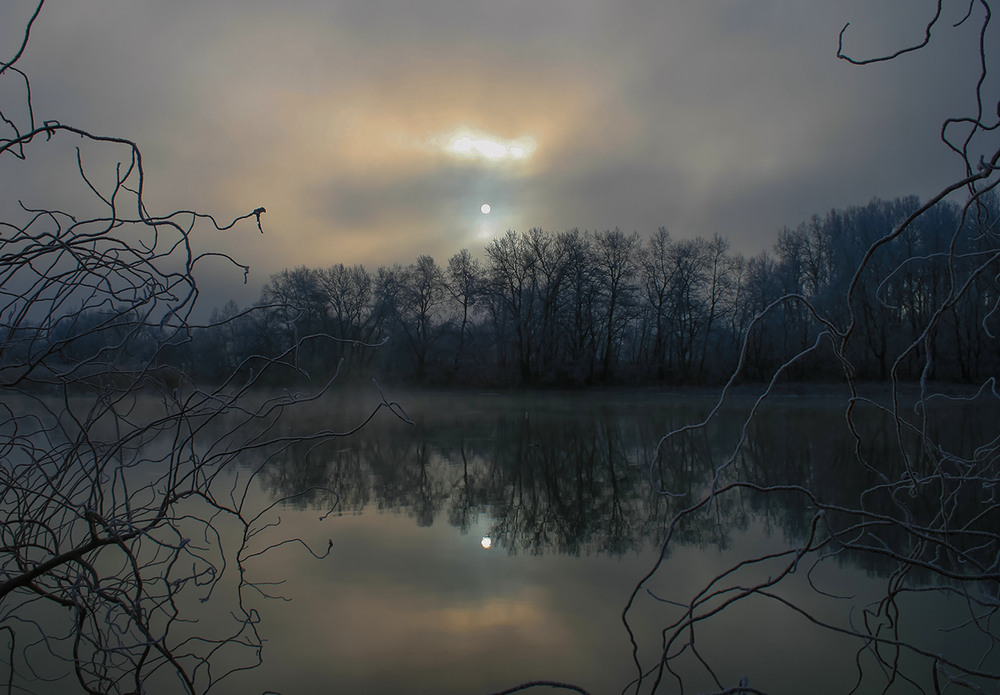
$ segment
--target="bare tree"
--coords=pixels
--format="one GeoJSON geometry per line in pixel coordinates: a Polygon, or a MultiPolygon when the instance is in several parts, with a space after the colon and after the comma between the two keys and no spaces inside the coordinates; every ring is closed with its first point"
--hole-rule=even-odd
{"type": "Polygon", "coordinates": [[[636,256],[639,244],[638,233],[627,235],[617,229],[594,233],[594,252],[601,283],[603,310],[603,324],[602,377],[606,379],[611,377],[626,327],[633,314],[633,302],[637,287],[634,278],[637,262],[636,256]]]}
{"type": "MultiPolygon", "coordinates": [[[[183,209],[159,215],[146,207],[143,161],[139,146],[127,139],[96,134],[55,120],[36,121],[28,76],[17,67],[44,4],[39,2],[24,27],[23,41],[0,66],[5,102],[0,103],[0,163],[36,159],[41,150],[69,153],[77,176],[79,211],[46,205],[51,190],[32,191],[28,200],[2,202],[7,219],[0,221],[0,633],[0,672],[9,692],[32,692],[40,681],[52,681],[63,693],[74,687],[88,693],[144,692],[158,683],[175,691],[202,693],[234,671],[260,663],[262,643],[253,601],[269,596],[269,588],[253,580],[253,562],[274,547],[295,541],[274,536],[276,503],[256,509],[250,499],[255,479],[268,458],[295,443],[338,436],[338,432],[278,432],[277,420],[323,394],[331,381],[314,384],[310,393],[271,395],[254,389],[271,369],[301,347],[303,336],[293,337],[276,356],[249,355],[210,388],[190,380],[195,309],[199,294],[195,270],[220,260],[240,272],[247,269],[224,254],[197,250],[201,236],[253,221],[260,230],[262,207],[224,223],[207,214],[183,209]],[[117,159],[109,172],[88,167],[93,153],[117,159]],[[257,465],[236,474],[236,461],[257,465]],[[209,611],[214,619],[198,622],[209,611]]],[[[248,315],[232,307],[215,318],[226,323],[248,315]]]]}
{"type": "Polygon", "coordinates": [[[538,289],[538,276],[537,259],[531,247],[529,235],[508,230],[504,235],[494,238],[486,248],[487,269],[493,301],[491,307],[498,336],[503,328],[513,329],[513,349],[521,381],[527,383],[531,381],[534,373],[535,344],[537,339],[536,300],[538,289]]]}
{"type": "MultiPolygon", "coordinates": [[[[996,291],[1000,254],[997,214],[989,201],[1000,180],[996,94],[988,93],[987,66],[996,42],[989,1],[965,2],[954,26],[977,25],[978,49],[972,114],[947,118],[941,132],[943,142],[958,156],[964,174],[929,199],[899,208],[871,209],[885,218],[872,223],[836,298],[818,292],[820,284],[836,280],[826,257],[790,249],[811,240],[801,235],[785,235],[786,259],[814,259],[812,266],[786,267],[782,294],[780,268],[765,272],[766,259],[750,261],[743,293],[757,292],[760,305],[745,335],[739,364],[707,418],[665,434],[649,471],[655,488],[678,503],[659,559],[637,586],[622,615],[632,637],[636,677],[626,690],[637,693],[682,690],[693,675],[712,684],[715,693],[764,693],[771,687],[766,673],[733,676],[698,638],[740,606],[757,602],[800,619],[801,631],[814,629],[851,641],[857,649],[856,660],[843,666],[856,672],[855,692],[993,692],[1000,678],[993,652],[1000,637],[997,627],[1000,539],[995,491],[1000,475],[995,418],[974,441],[949,435],[948,419],[961,403],[995,408],[1000,392],[992,375],[964,394],[949,393],[934,383],[938,339],[956,313],[980,319],[976,341],[995,340],[995,317],[1000,308],[996,291]],[[792,368],[822,351],[831,356],[843,386],[843,422],[855,441],[855,455],[838,475],[856,478],[860,491],[854,498],[840,499],[810,476],[780,479],[764,465],[768,451],[750,450],[748,434],[792,368]],[[655,595],[655,600],[673,616],[663,624],[661,641],[650,650],[631,629],[639,601],[655,578],[670,574],[670,552],[678,538],[733,497],[790,498],[804,514],[800,530],[787,538],[787,547],[760,556],[752,552],[687,595],[655,595]],[[711,479],[704,494],[674,489],[660,471],[678,463],[668,457],[671,445],[694,431],[712,428],[723,405],[732,401],[735,383],[746,375],[750,351],[766,356],[765,340],[778,349],[787,315],[811,330],[808,341],[776,361],[751,405],[734,448],[711,462],[711,479]],[[891,567],[881,595],[862,605],[831,592],[819,578],[841,557],[877,559],[891,567]],[[936,627],[944,634],[962,634],[979,646],[956,653],[940,651],[928,629],[912,629],[920,604],[917,600],[950,600],[948,614],[936,627]],[[919,244],[920,228],[944,200],[962,198],[945,246],[919,244]],[[871,390],[857,377],[872,358],[885,367],[890,386],[884,393],[871,390]],[[892,447],[873,447],[868,422],[888,417],[896,438],[892,447]],[[839,619],[817,613],[803,600],[803,592],[842,605],[839,619]],[[944,269],[942,287],[910,269],[933,261],[944,269]],[[918,381],[909,387],[903,379],[914,359],[919,363],[918,381]],[[913,328],[894,341],[892,327],[899,320],[913,328]]],[[[898,60],[929,45],[935,32],[947,30],[943,2],[938,2],[921,41],[881,57],[852,58],[845,46],[851,34],[844,26],[837,57],[858,65],[898,60]]],[[[750,637],[767,625],[747,625],[750,637]]]]}
{"type": "Polygon", "coordinates": [[[471,255],[468,249],[463,249],[449,259],[446,280],[446,288],[453,304],[457,307],[459,336],[453,359],[453,369],[457,373],[461,370],[466,348],[470,325],[474,310],[481,297],[484,281],[481,263],[471,255]]]}
{"type": "Polygon", "coordinates": [[[420,255],[416,262],[408,266],[401,275],[402,289],[398,318],[402,331],[411,347],[414,359],[416,379],[424,380],[431,348],[439,336],[439,308],[444,299],[446,288],[444,273],[430,255],[420,255]]]}

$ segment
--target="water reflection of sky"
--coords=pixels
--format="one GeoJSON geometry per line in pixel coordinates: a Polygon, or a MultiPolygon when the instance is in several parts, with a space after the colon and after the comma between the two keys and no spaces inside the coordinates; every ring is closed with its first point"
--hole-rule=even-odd
{"type": "MultiPolygon", "coordinates": [[[[374,430],[333,450],[280,460],[280,475],[261,478],[272,492],[307,479],[325,484],[339,496],[344,514],[318,519],[327,509],[322,500],[282,508],[275,538],[297,535],[319,549],[334,541],[331,556],[319,561],[291,546],[249,564],[254,581],[284,581],[279,590],[294,601],[256,601],[266,642],[263,667],[223,682],[221,693],[239,693],[266,688],[283,692],[492,693],[535,678],[571,682],[597,693],[620,692],[636,674],[621,613],[632,589],[654,563],[665,513],[663,498],[649,497],[640,460],[678,413],[625,404],[624,414],[603,406],[589,411],[576,401],[571,409],[576,425],[568,430],[558,413],[523,415],[523,406],[469,411],[464,419],[448,408],[447,424],[428,419],[417,429],[374,430]],[[635,542],[607,544],[610,523],[635,542]],[[611,488],[616,494],[593,499],[589,492],[611,488]],[[488,552],[481,543],[488,536],[494,544],[488,552]]],[[[751,684],[773,693],[848,692],[857,682],[856,661],[873,667],[857,643],[820,628],[784,603],[759,594],[734,604],[723,615],[698,625],[698,648],[726,684],[747,676],[751,684]]],[[[715,577],[743,559],[783,550],[804,530],[802,509],[744,497],[721,504],[672,548],[666,565],[651,579],[628,615],[644,664],[656,663],[662,640],[660,630],[683,610],[655,597],[690,600],[715,577]]],[[[835,443],[829,414],[820,407],[780,412],[754,432],[751,444],[771,453],[766,463],[786,476],[807,475],[816,485],[843,487],[847,496],[860,481],[841,474],[841,449],[854,443],[835,443]]],[[[780,586],[783,600],[808,608],[814,618],[845,628],[862,618],[861,608],[884,594],[886,581],[876,562],[862,567],[835,557],[815,567],[806,562],[780,586]]],[[[904,634],[919,634],[929,647],[958,655],[969,648],[956,633],[934,633],[948,623],[954,607],[941,597],[922,603],[899,623],[904,634]]],[[[713,586],[727,592],[701,610],[723,603],[738,587],[752,586],[780,573],[790,560],[784,557],[742,568],[713,586]]],[[[675,662],[687,689],[713,689],[693,653],[675,662]]],[[[671,480],[696,485],[712,467],[689,464],[671,480]]],[[[709,456],[725,441],[722,431],[703,445],[709,456]]],[[[668,675],[657,692],[677,692],[679,684],[668,675]]],[[[880,692],[881,685],[867,680],[857,693],[880,692]]],[[[751,469],[761,462],[743,459],[737,464],[751,469]]]]}
{"type": "MultiPolygon", "coordinates": [[[[334,553],[322,562],[296,552],[283,553],[254,576],[283,578],[282,593],[295,598],[292,602],[258,601],[266,643],[264,666],[228,681],[221,692],[240,693],[265,686],[286,693],[337,692],[394,693],[491,693],[525,680],[548,679],[578,683],[593,693],[618,692],[634,675],[628,639],[621,622],[621,610],[628,593],[653,560],[652,551],[622,557],[507,554],[482,551],[474,532],[463,535],[443,523],[420,528],[403,515],[375,512],[333,519],[334,553]]],[[[850,670],[856,646],[817,628],[792,610],[764,598],[740,603],[720,620],[702,626],[698,642],[703,655],[714,660],[719,676],[737,679],[745,675],[776,693],[795,693],[819,678],[825,692],[848,692],[856,675],[850,670]]],[[[757,526],[741,536],[732,551],[714,552],[686,546],[675,553],[669,574],[658,577],[649,587],[654,593],[688,595],[743,554],[775,549],[781,545],[757,526]]],[[[634,629],[647,647],[659,648],[659,627],[679,611],[642,593],[631,617],[634,629]]],[[[859,597],[876,596],[883,582],[848,568],[829,566],[821,573],[830,587],[859,597]]],[[[786,597],[808,603],[819,616],[843,624],[845,607],[838,601],[819,602],[803,580],[783,589],[786,597]]],[[[308,535],[316,516],[301,512],[284,517],[286,532],[294,529],[308,535]]],[[[687,662],[688,676],[699,670],[687,662]]]]}
{"type": "MultiPolygon", "coordinates": [[[[281,592],[295,598],[292,603],[260,602],[265,637],[269,638],[264,667],[246,675],[245,683],[263,684],[283,692],[319,692],[331,688],[339,692],[489,692],[511,686],[513,679],[580,679],[585,673],[598,678],[599,692],[620,682],[623,669],[607,669],[611,662],[627,667],[628,647],[619,618],[620,602],[608,601],[609,595],[625,598],[643,564],[642,558],[612,559],[605,556],[565,557],[483,552],[479,530],[463,534],[443,523],[420,528],[403,515],[375,512],[331,519],[328,530],[333,535],[334,552],[322,562],[292,551],[256,575],[287,579],[281,592]],[[595,669],[595,655],[608,660],[595,669]]],[[[295,529],[307,534],[316,516],[301,512],[285,517],[285,532],[295,529]]],[[[233,683],[231,692],[243,692],[243,685],[233,683]]]]}

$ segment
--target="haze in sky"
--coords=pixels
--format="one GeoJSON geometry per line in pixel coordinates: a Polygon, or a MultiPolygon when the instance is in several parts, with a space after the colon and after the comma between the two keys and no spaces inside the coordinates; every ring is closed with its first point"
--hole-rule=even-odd
{"type": "MultiPolygon", "coordinates": [[[[490,238],[506,230],[620,229],[645,235],[664,225],[676,239],[721,234],[739,251],[753,253],[772,246],[777,231],[832,208],[911,193],[925,197],[962,174],[961,161],[938,140],[941,121],[948,116],[974,112],[978,22],[952,27],[968,10],[968,2],[945,3],[945,17],[928,48],[890,63],[856,67],[836,58],[839,34],[845,23],[844,50],[863,59],[919,42],[937,3],[912,0],[715,0],[708,2],[669,0],[188,0],[49,0],[37,22],[20,67],[31,77],[37,117],[136,140],[144,150],[148,201],[155,213],[192,207],[230,218],[264,205],[264,237],[251,226],[207,240],[253,266],[249,288],[254,294],[270,273],[296,265],[408,263],[426,252],[442,263],[464,246],[478,255],[490,238]]],[[[6,2],[0,40],[7,57],[35,3],[6,2]]],[[[54,184],[47,174],[26,164],[21,177],[27,204],[54,184]]]]}

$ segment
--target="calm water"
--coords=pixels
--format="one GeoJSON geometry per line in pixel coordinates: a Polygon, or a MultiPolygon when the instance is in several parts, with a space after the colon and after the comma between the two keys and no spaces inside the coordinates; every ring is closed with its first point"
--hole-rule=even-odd
{"type": "MultiPolygon", "coordinates": [[[[622,614],[632,592],[658,559],[668,519],[711,485],[712,473],[740,435],[745,409],[726,410],[711,427],[680,438],[657,458],[654,447],[665,432],[705,416],[712,400],[664,394],[518,396],[479,394],[456,396],[400,396],[415,426],[382,418],[358,434],[318,448],[291,449],[261,472],[261,494],[280,497],[311,486],[317,490],[282,507],[278,536],[297,535],[319,549],[333,541],[331,556],[319,561],[292,546],[250,565],[255,580],[284,582],[278,590],[293,601],[259,601],[265,640],[264,666],[223,683],[223,693],[270,689],[284,693],[339,692],[392,693],[492,693],[533,679],[571,682],[595,693],[622,692],[638,674],[622,614]],[[650,476],[679,497],[654,494],[650,476]]],[[[751,596],[698,626],[696,647],[673,662],[687,693],[716,687],[701,661],[708,662],[724,686],[735,686],[741,677],[767,692],[881,692],[886,681],[860,643],[815,626],[814,619],[845,628],[864,619],[861,608],[884,595],[893,565],[876,557],[839,555],[787,578],[776,593],[809,611],[813,620],[771,598],[751,596]]],[[[811,513],[799,498],[730,494],[677,530],[664,564],[643,586],[627,615],[643,668],[655,667],[662,649],[662,629],[676,620],[687,603],[742,560],[777,553],[805,537],[811,513]]],[[[853,499],[871,483],[857,470],[855,445],[833,400],[782,396],[750,424],[744,448],[730,472],[766,480],[807,484],[831,501],[853,499]]],[[[959,657],[986,648],[981,640],[938,629],[951,626],[963,605],[957,598],[901,595],[897,605],[914,616],[898,622],[901,638],[916,635],[930,651],[959,657]]],[[[864,457],[891,462],[898,446],[875,412],[859,419],[866,430],[864,457]]],[[[752,586],[778,574],[790,561],[785,557],[741,567],[715,586],[752,586]]],[[[978,436],[974,419],[958,415],[940,425],[955,441],[978,436]]],[[[351,420],[351,409],[333,406],[317,409],[315,422],[336,428],[351,420]]],[[[913,666],[929,688],[931,668],[905,655],[901,663],[913,666]]],[[[678,681],[668,676],[655,692],[680,692],[678,681]]],[[[915,686],[901,681],[889,692],[919,692],[915,686]]]]}
{"type": "MultiPolygon", "coordinates": [[[[707,615],[748,587],[761,586],[786,571],[794,559],[781,554],[805,539],[814,512],[800,495],[729,492],[676,527],[662,563],[656,568],[671,517],[701,497],[742,436],[744,445],[716,482],[737,478],[810,487],[829,504],[854,505],[874,479],[857,460],[879,461],[892,476],[901,454],[893,428],[872,409],[856,413],[863,446],[849,437],[840,401],[827,396],[778,396],[743,429],[750,400],[738,399],[707,427],[677,437],[655,454],[663,434],[703,418],[715,402],[709,397],[655,393],[567,394],[396,395],[415,424],[405,424],[384,413],[358,433],[323,444],[294,446],[265,461],[263,452],[247,454],[234,471],[233,490],[254,472],[247,508],[264,510],[250,553],[292,537],[330,555],[318,560],[298,544],[282,545],[246,562],[247,578],[276,599],[245,591],[246,606],[259,612],[264,665],[225,677],[212,693],[494,693],[534,679],[574,683],[592,693],[636,692],[631,682],[661,662],[665,629],[685,614],[685,605],[705,597],[697,612],[707,615]]],[[[873,611],[890,586],[923,586],[919,574],[891,575],[896,565],[877,553],[850,555],[827,547],[802,559],[778,587],[747,596],[705,620],[668,647],[674,674],[644,677],[640,693],[704,692],[738,685],[741,678],[769,693],[882,693],[888,678],[865,644],[836,632],[867,622],[872,630],[892,615],[893,639],[916,639],[926,652],[996,670],[1000,664],[980,632],[955,626],[969,616],[961,597],[940,592],[900,593],[890,605],[873,611]]],[[[277,424],[281,431],[347,430],[378,400],[367,394],[311,406],[307,417],[277,424]]],[[[996,411],[951,407],[928,425],[959,453],[995,427],[996,411]]],[[[196,635],[227,619],[235,574],[230,570],[212,598],[181,607],[201,622],[186,627],[196,635]]],[[[897,662],[917,683],[898,678],[889,693],[933,692],[931,659],[902,653],[897,662]]],[[[235,645],[217,655],[219,669],[253,660],[235,645]]],[[[224,544],[232,544],[239,529],[221,519],[214,525],[224,544]]],[[[977,615],[994,635],[991,613],[977,615]]],[[[995,581],[981,590],[996,596],[995,581]]],[[[179,691],[171,680],[161,692],[179,691]]]]}

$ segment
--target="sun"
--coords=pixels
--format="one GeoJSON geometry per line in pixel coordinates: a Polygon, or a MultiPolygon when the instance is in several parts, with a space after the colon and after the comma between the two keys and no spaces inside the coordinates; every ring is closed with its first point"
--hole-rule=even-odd
{"type": "Polygon", "coordinates": [[[483,203],[481,207],[481,210],[482,214],[486,215],[490,214],[490,213],[492,209],[491,205],[488,203],[483,203]]]}

